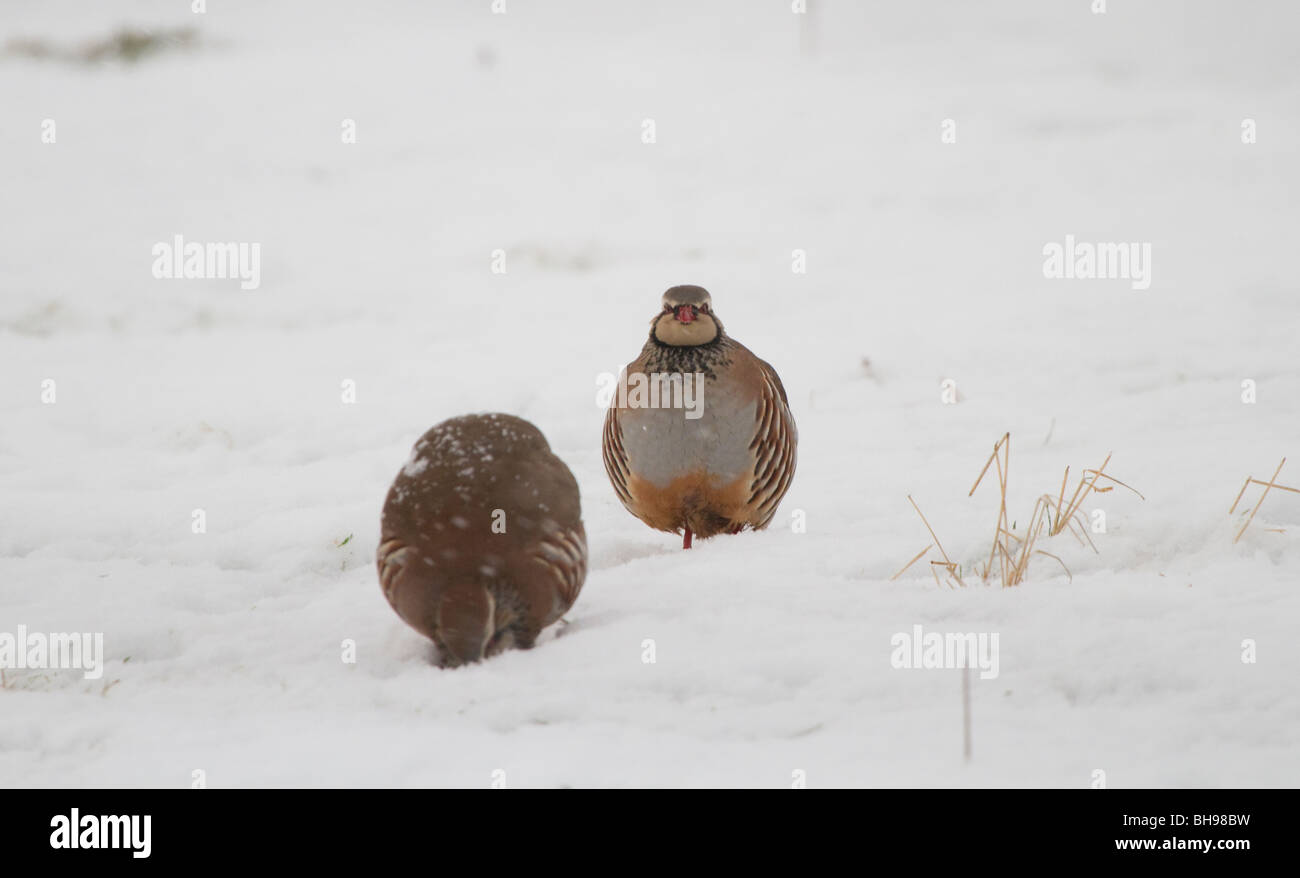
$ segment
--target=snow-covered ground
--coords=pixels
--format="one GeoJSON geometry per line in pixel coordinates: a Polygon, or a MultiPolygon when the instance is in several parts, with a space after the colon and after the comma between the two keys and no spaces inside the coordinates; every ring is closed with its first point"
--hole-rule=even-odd
{"type": "Polygon", "coordinates": [[[249,2],[210,2],[204,16],[167,2],[5,4],[0,34],[74,50],[126,26],[196,29],[196,43],[126,65],[0,55],[0,631],[104,632],[105,675],[9,669],[0,699],[0,786],[127,785],[270,785],[789,786],[801,770],[810,786],[1090,786],[1099,768],[1110,787],[1299,785],[1300,495],[1274,491],[1238,544],[1228,507],[1248,474],[1300,485],[1300,278],[1294,256],[1300,188],[1298,14],[1289,3],[1115,2],[1095,16],[1086,0],[864,4],[813,0],[808,22],[779,2],[508,2],[505,16],[482,2],[249,2]],[[381,501],[416,436],[451,414],[508,410],[537,423],[580,482],[593,568],[568,622],[533,649],[446,673],[382,599],[373,564],[381,501]],[[800,429],[799,472],[771,530],[679,548],[679,539],[649,530],[620,507],[600,463],[597,379],[636,356],[664,287],[706,285],[729,331],[780,370],[800,429]],[[1022,528],[1036,497],[1104,460],[1146,500],[1119,489],[1088,501],[1108,518],[1095,556],[1064,535],[1045,544],[1074,574],[1039,556],[1019,588],[982,585],[968,570],[986,554],[997,509],[993,484],[965,495],[1002,432],[1013,434],[1009,507],[1022,528]],[[972,683],[973,757],[962,757],[961,671],[894,669],[890,637],[920,624],[928,631],[998,633],[1000,676],[972,683]],[[1152,284],[1044,278],[1042,248],[1067,237],[1152,244],[1152,284]],[[261,244],[261,282],[154,279],[151,247],[175,237],[261,244]],[[929,539],[906,496],[917,500],[971,587],[937,587],[925,561],[889,580],[929,539]],[[1258,143],[1242,144],[1242,120],[1256,120],[1258,143]],[[940,401],[949,378],[961,401],[940,401]]]}

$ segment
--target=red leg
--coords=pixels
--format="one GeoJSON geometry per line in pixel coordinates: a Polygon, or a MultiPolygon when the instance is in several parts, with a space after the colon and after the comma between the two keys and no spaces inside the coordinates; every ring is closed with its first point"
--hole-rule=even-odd
{"type": "Polygon", "coordinates": [[[686,550],[691,549],[692,545],[692,533],[689,527],[685,527],[684,532],[683,549],[686,550]]]}

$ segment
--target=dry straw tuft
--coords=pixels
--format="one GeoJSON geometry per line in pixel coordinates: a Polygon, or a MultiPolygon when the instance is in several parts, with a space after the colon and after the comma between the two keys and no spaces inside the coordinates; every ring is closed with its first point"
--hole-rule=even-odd
{"type": "MultiPolygon", "coordinates": [[[[967,496],[972,496],[992,467],[996,467],[1000,499],[994,533],[986,562],[976,569],[985,583],[996,569],[999,573],[1003,587],[1017,586],[1025,580],[1030,559],[1035,554],[1046,556],[1056,561],[1072,580],[1071,572],[1057,555],[1035,547],[1040,538],[1056,536],[1067,530],[1081,544],[1098,551],[1089,534],[1081,508],[1089,494],[1110,492],[1117,484],[1146,499],[1135,489],[1105,472],[1111,457],[1109,453],[1099,468],[1084,470],[1074,491],[1067,503],[1065,494],[1069,479],[1069,466],[1065,470],[1058,494],[1042,494],[1035,502],[1024,537],[1014,534],[1007,509],[1007,493],[1011,442],[1009,431],[998,441],[967,496]]],[[[935,578],[939,581],[936,568],[941,567],[947,571],[947,584],[965,585],[958,566],[947,555],[928,521],[910,495],[909,499],[935,542],[914,557],[890,579],[896,579],[936,545],[945,560],[930,562],[935,578]]]]}

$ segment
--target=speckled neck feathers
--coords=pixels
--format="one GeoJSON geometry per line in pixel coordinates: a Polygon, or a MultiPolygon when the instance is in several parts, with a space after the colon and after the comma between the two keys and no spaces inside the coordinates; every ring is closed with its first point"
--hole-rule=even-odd
{"type": "Polygon", "coordinates": [[[717,337],[712,341],[703,345],[681,346],[669,345],[659,341],[655,336],[653,327],[642,353],[645,371],[649,373],[680,373],[685,374],[702,373],[711,379],[716,379],[718,370],[731,366],[734,348],[733,343],[719,324],[717,337]]]}

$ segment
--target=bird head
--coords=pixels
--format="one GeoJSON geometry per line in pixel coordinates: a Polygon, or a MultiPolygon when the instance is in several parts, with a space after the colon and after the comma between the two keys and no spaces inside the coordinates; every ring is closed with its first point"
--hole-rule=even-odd
{"type": "Polygon", "coordinates": [[[661,310],[652,321],[652,335],[660,343],[673,346],[693,346],[711,343],[722,334],[722,325],[713,313],[710,293],[702,287],[689,285],[671,287],[663,294],[661,310]]]}

